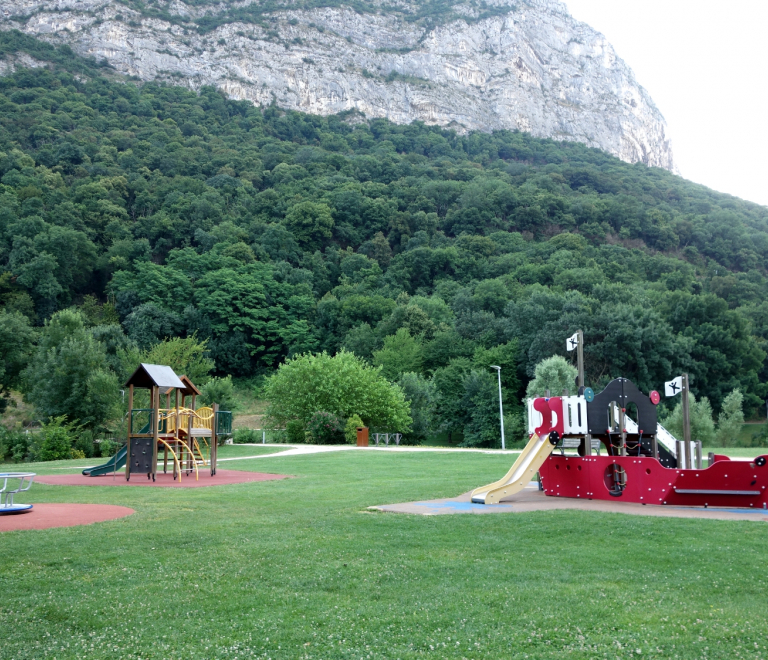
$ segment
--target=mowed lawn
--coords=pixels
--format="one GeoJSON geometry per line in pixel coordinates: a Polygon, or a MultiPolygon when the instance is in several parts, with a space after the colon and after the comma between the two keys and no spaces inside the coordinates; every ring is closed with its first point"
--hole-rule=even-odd
{"type": "MultiPolygon", "coordinates": [[[[768,649],[768,525],[762,523],[650,518],[567,511],[514,514],[419,517],[368,511],[370,505],[453,496],[503,476],[515,457],[474,453],[416,453],[373,451],[346,451],[303,456],[277,457],[227,462],[222,468],[293,474],[294,479],[196,489],[36,486],[20,501],[89,502],[128,505],[137,512],[125,519],[83,527],[0,533],[0,656],[4,660],[34,658],[347,658],[366,659],[451,658],[767,658],[768,649]]],[[[247,447],[221,451],[242,454],[247,447]]]]}

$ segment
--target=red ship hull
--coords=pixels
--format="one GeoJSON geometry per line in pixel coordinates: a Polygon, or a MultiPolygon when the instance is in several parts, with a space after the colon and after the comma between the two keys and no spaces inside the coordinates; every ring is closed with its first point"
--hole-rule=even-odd
{"type": "Polygon", "coordinates": [[[738,508],[768,508],[768,457],[758,457],[750,461],[732,461],[719,455],[711,466],[700,470],[665,468],[655,458],[631,456],[597,456],[587,457],[552,455],[543,464],[539,471],[544,492],[547,496],[622,501],[654,505],[694,506],[738,508]]]}

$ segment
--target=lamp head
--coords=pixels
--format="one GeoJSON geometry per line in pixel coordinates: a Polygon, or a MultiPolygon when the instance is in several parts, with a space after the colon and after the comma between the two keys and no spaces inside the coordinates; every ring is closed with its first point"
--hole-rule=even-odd
{"type": "Polygon", "coordinates": [[[494,365],[490,365],[490,368],[496,369],[496,370],[500,371],[501,367],[499,366],[494,365]]]}

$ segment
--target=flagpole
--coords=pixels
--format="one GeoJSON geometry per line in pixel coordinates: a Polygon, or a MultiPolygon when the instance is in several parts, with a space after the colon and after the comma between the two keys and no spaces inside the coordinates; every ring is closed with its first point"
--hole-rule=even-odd
{"type": "MultiPolygon", "coordinates": [[[[578,343],[577,348],[578,385],[578,395],[583,396],[585,385],[584,357],[583,348],[584,338],[582,330],[577,330],[577,339],[578,343]]],[[[592,456],[591,434],[587,433],[584,438],[584,456],[592,456]]]]}
{"type": "Polygon", "coordinates": [[[684,454],[685,468],[689,470],[692,466],[690,440],[691,442],[689,403],[689,388],[688,373],[682,374],[682,401],[683,423],[683,438],[684,446],[683,450],[684,454]]]}
{"type": "MultiPolygon", "coordinates": [[[[579,388],[585,388],[584,360],[583,349],[583,331],[578,329],[577,334],[578,338],[577,355],[579,388]]],[[[582,392],[578,393],[582,395],[582,392]]]]}

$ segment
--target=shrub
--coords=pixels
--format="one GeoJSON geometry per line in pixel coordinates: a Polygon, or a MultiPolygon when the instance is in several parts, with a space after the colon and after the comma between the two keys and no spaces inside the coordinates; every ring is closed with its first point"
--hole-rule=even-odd
{"type": "Polygon", "coordinates": [[[46,424],[44,424],[42,430],[38,436],[38,442],[33,460],[47,461],[62,460],[72,458],[73,442],[73,434],[72,436],[73,424],[66,424],[66,416],[61,416],[54,418],[46,424]]]}
{"type": "Polygon", "coordinates": [[[94,437],[93,432],[86,430],[77,435],[77,436],[74,440],[73,452],[74,450],[83,456],[75,456],[73,453],[73,458],[89,458],[95,455],[94,446],[94,437]]]}
{"type": "Polygon", "coordinates": [[[8,429],[0,424],[0,463],[5,462],[12,462],[16,463],[24,461],[28,454],[29,442],[29,435],[19,428],[8,429]]]}
{"type": "Polygon", "coordinates": [[[99,443],[100,457],[111,458],[116,453],[122,444],[110,438],[105,438],[99,443]]]}
{"type": "Polygon", "coordinates": [[[233,444],[253,444],[261,441],[261,435],[257,430],[241,428],[234,430],[233,439],[233,444]]]}
{"type": "MultiPolygon", "coordinates": [[[[712,408],[707,396],[697,400],[693,394],[689,392],[689,412],[691,436],[691,440],[701,440],[704,446],[714,446],[715,434],[715,427],[712,417],[712,408]]],[[[665,428],[678,439],[683,439],[683,425],[682,402],[679,402],[667,418],[659,421],[665,428]]]]}
{"type": "Polygon", "coordinates": [[[736,445],[738,435],[744,422],[744,417],[742,406],[744,397],[739,389],[734,389],[731,393],[726,396],[722,405],[722,409],[718,419],[717,429],[715,435],[715,442],[717,446],[726,447],[736,445]]]}
{"type": "Polygon", "coordinates": [[[365,425],[360,417],[356,414],[349,417],[346,422],[344,429],[344,434],[347,444],[356,444],[357,438],[357,427],[364,427],[365,425]]]}
{"type": "Polygon", "coordinates": [[[344,419],[353,414],[359,415],[367,425],[386,427],[392,431],[407,432],[412,421],[402,390],[396,385],[389,384],[381,375],[379,369],[370,367],[353,354],[342,350],[333,357],[326,353],[301,355],[288,360],[280,366],[277,372],[268,378],[264,390],[265,397],[269,402],[267,420],[277,426],[287,425],[292,420],[300,420],[306,424],[317,410],[327,411],[344,419]]]}
{"type": "Polygon", "coordinates": [[[306,432],[304,424],[301,420],[291,420],[286,425],[285,437],[287,442],[291,444],[301,444],[306,443],[306,432]]]}
{"type": "Polygon", "coordinates": [[[308,426],[308,432],[313,442],[317,444],[341,444],[345,443],[345,429],[341,419],[334,414],[323,411],[317,411],[311,416],[308,426]]]}
{"type": "Polygon", "coordinates": [[[752,433],[751,442],[748,442],[748,445],[752,447],[760,447],[760,448],[768,446],[768,424],[764,424],[761,429],[761,430],[753,434],[752,433]]]}

